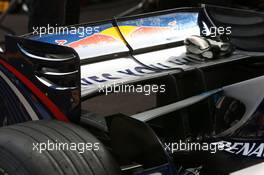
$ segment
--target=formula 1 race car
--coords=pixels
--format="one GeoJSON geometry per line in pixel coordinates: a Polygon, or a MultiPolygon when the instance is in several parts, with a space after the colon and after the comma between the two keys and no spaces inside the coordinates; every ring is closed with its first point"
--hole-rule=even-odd
{"type": "Polygon", "coordinates": [[[198,8],[184,8],[146,14],[66,27],[35,28],[33,33],[18,37],[8,35],[0,60],[0,126],[0,175],[42,175],[46,174],[115,175],[121,174],[130,175],[200,175],[224,174],[241,175],[259,173],[264,173],[264,51],[264,14],[251,11],[204,5],[198,8]]]}

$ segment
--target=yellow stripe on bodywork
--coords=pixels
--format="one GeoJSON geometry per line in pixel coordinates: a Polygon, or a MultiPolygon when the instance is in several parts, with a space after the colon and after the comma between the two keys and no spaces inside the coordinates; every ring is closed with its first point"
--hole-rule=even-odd
{"type": "MultiPolygon", "coordinates": [[[[124,41],[123,40],[123,39],[120,35],[116,27],[113,27],[109,28],[99,33],[105,35],[110,36],[118,40],[124,41]]],[[[119,28],[121,32],[123,35],[123,36],[127,37],[134,31],[139,27],[136,26],[120,26],[119,28]]]]}

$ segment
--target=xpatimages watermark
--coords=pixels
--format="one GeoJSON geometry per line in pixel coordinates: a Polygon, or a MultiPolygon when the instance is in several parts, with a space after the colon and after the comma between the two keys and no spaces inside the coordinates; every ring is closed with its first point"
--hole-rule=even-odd
{"type": "Polygon", "coordinates": [[[118,83],[120,84],[113,83],[115,84],[111,85],[104,85],[98,86],[100,94],[101,93],[105,93],[105,95],[107,95],[111,93],[142,93],[147,96],[153,93],[157,93],[157,92],[161,93],[165,93],[166,89],[166,87],[165,85],[147,84],[143,85],[137,84],[139,85],[129,84],[118,83]]]}
{"type": "Polygon", "coordinates": [[[86,27],[76,26],[78,27],[72,26],[51,26],[49,23],[47,26],[39,27],[33,27],[33,35],[39,35],[39,37],[43,37],[41,36],[49,34],[54,35],[77,35],[80,37],[85,37],[85,36],[100,32],[100,27],[86,27]]]}
{"type": "Polygon", "coordinates": [[[86,151],[99,151],[100,147],[100,143],[67,143],[56,141],[58,140],[54,141],[47,140],[47,142],[38,143],[38,142],[33,143],[33,151],[35,151],[41,154],[42,153],[45,151],[78,151],[78,153],[82,154],[86,151]]]}
{"type": "Polygon", "coordinates": [[[219,151],[226,151],[230,150],[231,144],[230,142],[221,141],[219,142],[210,143],[202,142],[204,143],[192,142],[188,142],[180,140],[179,142],[171,143],[164,143],[165,150],[173,154],[178,152],[193,151],[205,151],[214,154],[219,151]]]}

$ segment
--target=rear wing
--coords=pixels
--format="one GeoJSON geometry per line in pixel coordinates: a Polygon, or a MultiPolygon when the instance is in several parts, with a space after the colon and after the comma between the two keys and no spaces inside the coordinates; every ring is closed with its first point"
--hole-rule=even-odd
{"type": "MultiPolygon", "coordinates": [[[[100,89],[105,89],[113,85],[133,83],[164,76],[168,74],[194,70],[194,69],[206,67],[246,58],[250,58],[249,53],[237,52],[228,59],[223,59],[206,62],[197,62],[188,60],[185,56],[185,48],[183,44],[183,40],[190,35],[210,35],[210,28],[216,26],[209,12],[212,7],[203,6],[199,8],[183,8],[123,18],[119,18],[100,22],[84,24],[59,28],[50,28],[41,34],[42,29],[35,29],[33,33],[18,37],[10,36],[6,37],[6,49],[5,53],[1,55],[7,63],[14,67],[28,79],[60,109],[62,113],[72,120],[78,120],[80,116],[81,101],[99,92],[100,89]]],[[[258,17],[264,21],[263,15],[259,13],[258,17]]],[[[242,11],[241,13],[250,13],[242,11]]]]}
{"type": "MultiPolygon", "coordinates": [[[[183,46],[183,40],[190,35],[201,35],[200,18],[205,18],[204,8],[182,8],[147,14],[123,18],[119,18],[93,23],[83,24],[75,26],[61,27],[53,27],[47,26],[46,34],[41,32],[41,29],[23,37],[30,40],[51,44],[61,45],[72,48],[76,51],[80,58],[81,68],[81,93],[82,99],[86,99],[91,95],[99,91],[98,89],[106,88],[114,84],[129,83],[143,80],[155,76],[160,76],[160,69],[174,68],[179,66],[179,70],[187,68],[186,61],[182,59],[185,49],[183,46]]],[[[207,26],[212,25],[206,20],[207,26]]]]}

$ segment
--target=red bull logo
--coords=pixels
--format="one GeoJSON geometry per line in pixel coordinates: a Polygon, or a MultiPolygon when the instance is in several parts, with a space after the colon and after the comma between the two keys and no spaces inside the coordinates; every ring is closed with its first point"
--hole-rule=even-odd
{"type": "MultiPolygon", "coordinates": [[[[112,44],[115,42],[119,42],[124,45],[124,42],[118,31],[115,27],[111,27],[101,32],[77,41],[73,42],[68,45],[69,47],[76,48],[85,47],[93,45],[112,44]]],[[[151,35],[157,34],[160,35],[166,32],[168,32],[172,29],[169,27],[148,27],[128,26],[119,26],[120,30],[122,33],[124,37],[131,39],[139,39],[141,38],[148,37],[151,35]]]]}
{"type": "Polygon", "coordinates": [[[69,44],[68,46],[73,48],[77,48],[86,46],[93,45],[91,44],[96,45],[102,43],[111,43],[116,41],[116,39],[110,36],[99,34],[95,34],[91,36],[69,44]]]}
{"type": "Polygon", "coordinates": [[[172,29],[165,27],[140,27],[138,28],[133,32],[131,33],[130,37],[132,38],[136,38],[140,37],[147,36],[159,33],[160,34],[166,32],[167,32],[172,29]]]}

